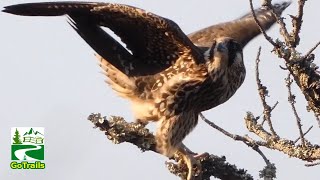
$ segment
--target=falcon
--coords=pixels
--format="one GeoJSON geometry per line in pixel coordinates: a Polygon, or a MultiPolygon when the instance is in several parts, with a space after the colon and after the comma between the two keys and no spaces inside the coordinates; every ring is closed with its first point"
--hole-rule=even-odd
{"type": "MultiPolygon", "coordinates": [[[[198,31],[187,36],[176,23],[169,19],[154,14],[138,8],[122,4],[95,2],[45,2],[41,3],[31,3],[21,4],[4,7],[3,12],[25,16],[55,16],[66,15],[72,28],[96,51],[100,64],[107,78],[106,82],[122,97],[126,98],[131,102],[136,121],[145,124],[151,121],[159,122],[155,135],[157,152],[171,158],[175,153],[180,153],[188,167],[188,180],[194,179],[196,174],[193,170],[194,165],[201,169],[200,163],[197,159],[198,155],[193,154],[182,142],[198,123],[198,116],[201,112],[215,107],[225,102],[234,95],[243,82],[246,74],[242,50],[250,40],[260,34],[259,28],[256,24],[253,17],[250,13],[232,21],[211,26],[198,31]],[[110,35],[101,28],[106,26],[117,35],[126,46],[122,45],[110,35]]],[[[269,29],[276,20],[271,10],[264,7],[254,10],[263,29],[269,29]]],[[[273,5],[275,13],[281,14],[283,10],[289,6],[290,2],[284,2],[273,5]]]]}

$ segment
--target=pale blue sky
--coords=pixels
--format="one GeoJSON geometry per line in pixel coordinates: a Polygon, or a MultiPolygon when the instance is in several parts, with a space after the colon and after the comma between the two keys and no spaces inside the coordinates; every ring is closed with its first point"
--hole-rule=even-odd
{"type": "MultiPolygon", "coordinates": [[[[105,115],[122,115],[128,120],[132,120],[132,116],[128,102],[116,96],[106,84],[95,59],[94,52],[68,25],[65,17],[21,17],[0,13],[1,30],[0,37],[0,80],[1,84],[0,97],[0,117],[1,121],[0,132],[1,151],[0,158],[0,179],[29,179],[37,180],[44,179],[48,180],[63,179],[106,179],[115,180],[138,179],[144,180],[155,179],[164,179],[173,180],[178,178],[168,172],[164,164],[166,157],[150,152],[141,153],[138,149],[130,144],[113,145],[103,133],[93,127],[86,119],[91,112],[100,112],[105,115]],[[10,128],[17,126],[36,126],[45,127],[46,145],[45,158],[46,170],[11,170],[9,166],[10,162],[10,128]]],[[[296,139],[298,132],[295,125],[295,121],[287,102],[287,95],[283,80],[286,76],[285,72],[278,67],[283,62],[269,53],[273,48],[260,36],[246,46],[244,52],[247,75],[245,82],[233,98],[226,103],[205,113],[208,118],[231,132],[243,135],[248,133],[242,121],[246,111],[251,111],[258,115],[263,111],[259,101],[254,78],[254,62],[258,46],[262,46],[261,76],[264,83],[269,86],[269,90],[271,97],[267,100],[272,104],[278,100],[280,104],[274,112],[272,117],[277,131],[281,136],[296,139]]],[[[185,33],[190,33],[201,28],[220,22],[231,20],[249,11],[249,1],[230,0],[226,1],[210,0],[175,0],[149,1],[135,0],[108,1],[122,3],[139,7],[171,19],[178,23],[185,33]]],[[[233,141],[200,121],[199,126],[185,139],[185,144],[197,153],[206,151],[218,155],[226,155],[227,161],[247,170],[258,179],[258,171],[262,169],[265,164],[259,155],[242,143],[233,141]]],[[[262,148],[271,161],[276,164],[278,171],[278,179],[317,179],[320,175],[319,166],[308,168],[304,166],[304,162],[275,151],[266,150],[262,148]]],[[[319,40],[320,25],[318,20],[320,1],[307,1],[306,5],[300,50],[305,52],[319,40]]],[[[306,105],[298,91],[298,109],[305,124],[304,129],[316,124],[312,113],[304,113],[306,105]]],[[[315,129],[307,136],[311,141],[320,144],[319,137],[319,129],[315,129]]],[[[0,7],[12,4],[35,1],[1,0],[0,7]]],[[[295,1],[283,15],[293,14],[297,7],[295,1]]],[[[277,28],[273,28],[268,34],[278,36],[277,28]]],[[[319,48],[315,53],[320,54],[319,48]]]]}

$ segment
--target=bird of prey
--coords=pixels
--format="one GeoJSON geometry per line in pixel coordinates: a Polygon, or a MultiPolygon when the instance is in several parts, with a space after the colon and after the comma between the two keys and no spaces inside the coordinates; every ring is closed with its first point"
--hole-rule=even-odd
{"type": "MultiPolygon", "coordinates": [[[[195,179],[195,174],[192,169],[193,165],[201,168],[200,164],[195,157],[182,142],[197,124],[199,113],[217,106],[225,102],[234,95],[243,82],[246,74],[242,50],[251,39],[260,34],[259,28],[256,24],[253,17],[250,13],[236,20],[211,26],[193,33],[188,36],[173,21],[138,8],[122,4],[95,2],[44,2],[42,3],[30,3],[7,6],[1,11],[13,14],[25,16],[54,16],[67,15],[71,26],[96,52],[102,68],[107,78],[106,82],[121,96],[131,101],[134,114],[137,121],[146,124],[150,121],[158,121],[158,127],[155,135],[157,151],[166,156],[171,157],[176,153],[181,154],[189,169],[188,180],[195,179]],[[126,46],[124,47],[101,28],[106,26],[117,35],[126,46]]],[[[268,29],[277,20],[271,10],[264,7],[254,10],[263,29],[268,29]]],[[[291,3],[284,2],[273,5],[275,13],[281,14],[284,9],[291,3]]]]}

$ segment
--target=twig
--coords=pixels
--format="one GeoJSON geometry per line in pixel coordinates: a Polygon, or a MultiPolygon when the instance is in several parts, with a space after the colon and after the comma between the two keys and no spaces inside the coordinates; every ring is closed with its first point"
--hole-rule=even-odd
{"type": "MultiPolygon", "coordinates": [[[[307,135],[313,127],[314,126],[310,126],[308,130],[303,134],[303,136],[304,138],[306,134],[307,135]]],[[[300,137],[298,137],[294,142],[295,145],[300,139],[300,137]]]]}
{"type": "Polygon", "coordinates": [[[263,86],[260,79],[259,70],[260,57],[261,51],[261,47],[259,47],[256,59],[256,81],[258,88],[259,95],[264,109],[264,118],[268,123],[271,132],[274,136],[278,136],[277,135],[273,127],[271,119],[271,108],[266,102],[266,97],[268,94],[268,92],[267,87],[263,86]]]}
{"type": "Polygon", "coordinates": [[[246,144],[251,147],[260,146],[265,146],[264,142],[259,141],[255,141],[248,136],[242,136],[234,134],[231,133],[225,130],[214,123],[206,118],[201,112],[199,115],[203,121],[204,121],[209,125],[215,129],[219,131],[228,137],[229,137],[235,140],[236,141],[241,141],[245,143],[246,144]]]}
{"type": "Polygon", "coordinates": [[[310,167],[320,165],[320,162],[315,162],[317,163],[311,163],[305,164],[306,167],[310,167]]]}
{"type": "Polygon", "coordinates": [[[272,106],[271,111],[273,111],[279,103],[278,101],[272,106]]]}
{"type": "MultiPolygon", "coordinates": [[[[263,35],[264,35],[265,39],[269,41],[273,46],[278,47],[280,46],[275,42],[273,40],[270,36],[268,36],[266,32],[262,27],[262,26],[257,17],[255,13],[253,5],[252,0],[249,0],[250,4],[250,8],[254,19],[263,35]]],[[[267,4],[271,3],[269,2],[265,3],[267,4]]]]}
{"type": "Polygon", "coordinates": [[[259,155],[260,153],[260,155],[264,160],[267,165],[270,165],[271,164],[269,160],[259,148],[260,147],[256,147],[255,149],[256,153],[257,151],[259,155]]]}
{"type": "Polygon", "coordinates": [[[291,50],[292,48],[294,43],[293,43],[291,39],[292,39],[286,27],[286,24],[284,22],[282,17],[276,12],[275,11],[272,5],[268,7],[272,10],[272,12],[273,14],[276,19],[277,22],[280,26],[280,33],[284,38],[286,43],[290,48],[291,50]]]}
{"type": "Polygon", "coordinates": [[[296,121],[298,128],[301,141],[301,143],[304,147],[306,145],[305,143],[304,134],[302,130],[301,118],[299,116],[296,109],[295,105],[296,101],[295,103],[295,97],[292,93],[291,87],[293,80],[291,78],[291,74],[289,73],[287,78],[284,80],[286,80],[286,84],[288,91],[288,101],[290,104],[295,117],[296,117],[296,121]]]}
{"type": "Polygon", "coordinates": [[[228,137],[229,137],[235,140],[236,141],[240,141],[244,143],[250,147],[254,150],[262,157],[266,164],[266,167],[262,170],[260,172],[260,176],[261,178],[266,177],[264,178],[272,179],[276,177],[276,169],[274,165],[275,164],[270,163],[270,161],[259,148],[259,146],[266,146],[266,144],[265,142],[257,141],[249,137],[248,135],[242,136],[230,133],[217,125],[213,122],[209,120],[201,113],[199,115],[203,121],[204,121],[209,125],[215,129],[219,131],[228,137]]]}
{"type": "MultiPolygon", "coordinates": [[[[276,108],[279,103],[278,101],[271,107],[270,112],[270,113],[276,108]]],[[[261,117],[260,116],[264,115],[264,112],[263,112],[256,118],[257,120],[261,117]]],[[[265,117],[261,123],[262,127],[263,126],[266,119],[265,117]]]]}
{"type": "Polygon", "coordinates": [[[251,132],[255,134],[262,139],[265,143],[259,144],[259,145],[267,147],[267,148],[277,150],[286,154],[290,156],[290,157],[294,157],[298,158],[302,160],[311,162],[316,160],[320,160],[320,146],[316,145],[308,144],[308,146],[295,145],[293,141],[278,137],[277,139],[264,129],[261,125],[257,124],[257,123],[253,114],[249,112],[248,112],[245,118],[245,121],[247,129],[251,132]]]}
{"type": "Polygon", "coordinates": [[[299,0],[298,3],[298,14],[295,16],[291,16],[292,20],[292,24],[293,28],[291,35],[293,38],[293,42],[292,44],[295,48],[298,44],[299,46],[300,39],[299,35],[301,28],[303,20],[303,15],[305,0],[299,0]]]}
{"type": "Polygon", "coordinates": [[[259,153],[260,155],[264,160],[266,164],[267,164],[263,170],[259,171],[259,176],[260,178],[264,178],[266,180],[271,180],[275,178],[276,178],[276,169],[275,164],[271,163],[270,162],[264,154],[259,148],[260,147],[256,147],[255,151],[259,153]]]}
{"type": "Polygon", "coordinates": [[[312,53],[320,44],[320,41],[305,54],[307,55],[304,55],[302,59],[307,59],[312,53]]]}

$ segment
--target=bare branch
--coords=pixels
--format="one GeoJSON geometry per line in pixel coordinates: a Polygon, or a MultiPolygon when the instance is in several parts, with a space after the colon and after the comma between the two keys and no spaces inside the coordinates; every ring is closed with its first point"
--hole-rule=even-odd
{"type": "Polygon", "coordinates": [[[277,39],[276,44],[266,33],[262,28],[257,18],[253,9],[252,0],[249,0],[252,13],[255,20],[261,31],[265,37],[274,47],[274,53],[279,57],[284,59],[286,63],[286,68],[281,68],[289,71],[305,98],[308,103],[308,111],[312,109],[320,128],[320,75],[317,71],[318,67],[313,62],[315,56],[311,53],[320,45],[320,41],[312,48],[307,52],[305,56],[301,56],[299,52],[297,52],[295,48],[299,43],[299,34],[302,24],[303,12],[304,5],[306,0],[298,0],[298,11],[297,16],[291,16],[292,18],[293,30],[291,34],[288,33],[287,29],[282,17],[274,11],[273,7],[270,0],[263,0],[262,5],[271,9],[277,21],[280,26],[280,34],[284,37],[285,43],[277,39]]]}
{"type": "MultiPolygon", "coordinates": [[[[308,130],[303,134],[303,137],[305,137],[310,131],[313,127],[314,126],[310,126],[308,130]]],[[[300,137],[298,138],[294,141],[294,145],[295,144],[300,140],[300,137]]]]}
{"type": "Polygon", "coordinates": [[[241,141],[245,143],[247,145],[251,147],[259,146],[264,144],[264,142],[259,141],[255,141],[251,138],[248,136],[242,136],[234,134],[231,133],[225,130],[214,123],[206,118],[201,112],[199,115],[201,118],[203,120],[209,125],[215,129],[219,131],[228,137],[229,137],[235,140],[236,141],[241,141]]]}
{"type": "Polygon", "coordinates": [[[278,100],[271,108],[271,112],[276,108],[279,103],[278,100]]]}
{"type": "MultiPolygon", "coordinates": [[[[264,129],[261,125],[257,124],[256,118],[252,115],[254,114],[248,112],[245,118],[245,122],[247,129],[255,134],[260,137],[264,141],[258,141],[254,140],[248,136],[243,136],[232,134],[218,126],[214,123],[210,121],[201,114],[200,116],[207,124],[221,132],[227,136],[237,141],[241,141],[255,150],[261,155],[256,148],[261,146],[280,151],[290,156],[291,157],[295,157],[307,161],[311,162],[316,160],[320,160],[320,145],[313,145],[309,143],[305,142],[307,146],[296,145],[293,141],[282,138],[277,137],[277,138],[273,136],[264,129]]],[[[269,160],[263,156],[262,156],[269,167],[270,165],[269,160]]]]}
{"type": "Polygon", "coordinates": [[[287,78],[285,79],[287,88],[288,90],[288,101],[290,104],[295,117],[296,117],[296,121],[299,132],[301,143],[304,147],[305,145],[305,143],[304,134],[302,130],[301,118],[299,116],[296,109],[295,104],[296,103],[295,100],[295,95],[292,94],[291,86],[293,81],[291,78],[291,74],[289,73],[287,78]]]}
{"type": "MultiPolygon", "coordinates": [[[[91,114],[88,118],[95,126],[95,127],[100,129],[100,131],[104,132],[108,139],[117,144],[125,142],[128,142],[133,144],[143,151],[152,151],[157,153],[155,146],[155,142],[154,135],[146,128],[141,124],[132,122],[128,123],[122,117],[112,116],[107,121],[106,117],[102,117],[100,113],[95,114],[91,114]]],[[[222,179],[243,180],[252,180],[253,178],[247,171],[242,169],[238,169],[235,165],[232,165],[227,162],[225,157],[220,157],[213,155],[209,155],[211,156],[201,159],[202,169],[202,180],[209,180],[211,176],[222,179]]],[[[188,172],[187,165],[180,163],[167,162],[166,164],[170,172],[185,179],[188,172]]]]}
{"type": "Polygon", "coordinates": [[[298,3],[298,14],[295,16],[291,16],[292,20],[292,23],[293,29],[291,33],[291,35],[293,38],[293,47],[297,47],[295,46],[299,45],[300,39],[299,35],[301,28],[303,20],[303,16],[305,1],[307,0],[299,0],[298,3]]]}
{"type": "Polygon", "coordinates": [[[256,77],[256,81],[258,88],[259,95],[264,109],[264,121],[265,119],[268,123],[271,132],[274,136],[278,136],[277,135],[273,127],[271,119],[271,113],[272,109],[266,102],[266,96],[268,96],[268,92],[267,87],[262,85],[259,75],[259,65],[260,61],[261,47],[259,47],[256,59],[256,77]]]}
{"type": "Polygon", "coordinates": [[[263,170],[260,171],[260,176],[261,178],[266,177],[264,178],[272,179],[276,177],[276,169],[274,164],[270,163],[270,161],[269,160],[259,148],[259,146],[266,146],[265,143],[266,142],[256,141],[248,136],[249,135],[242,136],[230,133],[217,125],[213,122],[209,120],[201,113],[199,115],[201,118],[203,120],[209,125],[215,129],[219,131],[228,137],[229,137],[235,140],[236,141],[241,141],[250,147],[257,152],[262,157],[266,164],[266,165],[263,170]]]}
{"type": "MultiPolygon", "coordinates": [[[[286,27],[286,25],[283,20],[285,18],[283,18],[275,11],[273,6],[272,5],[271,1],[267,2],[265,1],[264,0],[262,5],[267,7],[267,8],[271,9],[274,16],[275,17],[277,22],[280,26],[280,33],[284,38],[287,46],[291,47],[289,48],[296,47],[293,45],[294,43],[292,39],[292,35],[291,37],[286,27]]],[[[280,48],[279,43],[276,44],[278,45],[274,45],[273,43],[271,43],[276,49],[280,48]]],[[[252,5],[251,4],[251,9],[253,9],[252,5]]],[[[256,22],[257,23],[258,23],[257,19],[256,22]]],[[[267,38],[266,39],[270,42],[267,38]]],[[[251,1],[253,0],[249,0],[251,1]]]]}
{"type": "Polygon", "coordinates": [[[317,163],[313,163],[305,164],[306,167],[310,167],[320,165],[320,162],[315,162],[317,163]]]}
{"type": "Polygon", "coordinates": [[[276,138],[266,131],[261,125],[257,124],[257,123],[252,113],[248,112],[245,118],[245,121],[247,129],[261,138],[266,143],[262,143],[261,146],[264,146],[270,149],[272,149],[277,150],[286,154],[290,156],[291,157],[295,157],[302,160],[311,162],[316,160],[320,160],[320,146],[318,145],[313,145],[307,142],[306,141],[306,146],[296,145],[295,145],[293,141],[278,137],[279,138],[276,138]]]}
{"type": "Polygon", "coordinates": [[[320,41],[305,54],[307,55],[304,55],[302,59],[308,59],[308,58],[316,48],[320,45],[320,41]]]}
{"type": "Polygon", "coordinates": [[[319,119],[320,115],[320,76],[310,64],[310,62],[302,61],[303,62],[291,64],[287,63],[287,67],[301,91],[307,101],[308,105],[308,111],[311,110],[313,111],[318,122],[320,128],[320,123],[319,119]]]}
{"type": "MultiPolygon", "coordinates": [[[[263,35],[264,35],[265,39],[269,41],[273,46],[278,47],[279,45],[275,42],[273,40],[270,36],[268,36],[266,32],[262,27],[262,26],[257,17],[255,13],[252,0],[249,0],[250,4],[251,11],[254,19],[263,35]]],[[[270,4],[270,1],[263,1],[266,3],[263,5],[267,5],[270,4]]]]}

